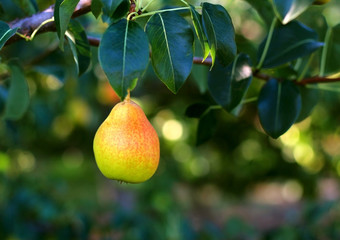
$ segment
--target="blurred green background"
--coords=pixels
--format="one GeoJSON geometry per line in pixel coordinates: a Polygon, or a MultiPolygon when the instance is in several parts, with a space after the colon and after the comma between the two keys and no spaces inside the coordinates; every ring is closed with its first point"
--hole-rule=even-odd
{"type": "MultiPolygon", "coordinates": [[[[320,91],[320,103],[315,107],[312,116],[295,125],[279,139],[273,140],[264,134],[256,114],[256,102],[245,104],[238,119],[222,110],[214,110],[217,123],[213,126],[207,125],[206,129],[214,129],[212,139],[196,147],[197,119],[187,118],[184,113],[188,106],[197,102],[213,102],[206,90],[206,74],[209,67],[195,66],[189,79],[177,95],[173,95],[156,77],[150,66],[132,94],[133,100],[140,104],[159,135],[161,150],[160,165],[155,175],[144,184],[123,184],[104,178],[96,166],[92,149],[92,143],[95,132],[117,101],[97,61],[97,47],[92,49],[92,65],[86,74],[77,80],[73,61],[69,48],[62,52],[58,49],[58,39],[55,33],[46,33],[36,37],[33,42],[20,41],[3,49],[1,54],[2,60],[17,59],[22,63],[29,86],[31,101],[29,110],[20,121],[0,121],[0,239],[139,239],[186,239],[243,239],[247,240],[264,239],[276,240],[313,239],[340,239],[340,125],[340,109],[339,84],[329,85],[333,91],[320,91]]],[[[255,63],[257,47],[265,36],[267,28],[257,13],[247,2],[239,0],[229,1],[209,1],[224,5],[232,17],[236,32],[239,51],[247,52],[255,63]]],[[[314,6],[299,19],[314,28],[313,18],[324,13],[329,25],[339,22],[340,1],[333,1],[325,6],[314,6]]],[[[89,14],[80,18],[89,36],[100,36],[107,26],[89,14]]],[[[12,1],[5,0],[0,4],[17,17],[25,17],[12,1]]],[[[254,79],[248,94],[249,98],[259,91],[262,81],[254,79]]],[[[149,10],[174,4],[176,1],[156,1],[149,10]]],[[[37,1],[40,11],[54,1],[37,1]]]]}

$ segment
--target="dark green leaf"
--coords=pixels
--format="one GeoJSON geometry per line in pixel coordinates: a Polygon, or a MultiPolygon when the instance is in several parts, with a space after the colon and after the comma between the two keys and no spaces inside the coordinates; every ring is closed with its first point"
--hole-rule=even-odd
{"type": "Polygon", "coordinates": [[[231,18],[225,8],[220,5],[216,5],[205,2],[202,7],[202,21],[204,30],[209,44],[210,50],[210,54],[212,58],[212,67],[215,62],[215,58],[218,58],[219,62],[224,66],[226,66],[231,63],[234,59],[237,51],[235,40],[235,36],[234,29],[231,18]]]}
{"type": "Polygon", "coordinates": [[[208,111],[200,118],[197,131],[196,141],[196,145],[200,145],[210,139],[213,135],[216,130],[216,119],[214,111],[210,110],[211,111],[208,111]]]}
{"type": "Polygon", "coordinates": [[[46,75],[52,75],[57,78],[60,82],[60,83],[64,84],[66,79],[69,77],[77,77],[77,73],[75,68],[74,65],[74,61],[72,51],[69,51],[69,44],[65,45],[65,51],[63,52],[58,48],[51,52],[46,56],[34,64],[34,69],[37,71],[46,75]]]}
{"type": "Polygon", "coordinates": [[[0,21],[0,51],[4,45],[9,39],[10,38],[15,34],[18,28],[12,29],[6,23],[2,21],[0,21]]]}
{"type": "MultiPolygon", "coordinates": [[[[273,33],[272,37],[267,54],[263,63],[262,67],[267,68],[271,68],[288,62],[296,59],[303,56],[310,54],[316,50],[324,44],[317,41],[318,39],[317,33],[312,29],[308,27],[297,21],[293,21],[285,25],[280,25],[276,27],[273,33]]],[[[258,51],[258,60],[261,56],[267,39],[266,37],[261,44],[258,51]]]]}
{"type": "Polygon", "coordinates": [[[18,66],[14,65],[10,65],[11,74],[10,81],[10,86],[7,100],[5,110],[4,119],[13,120],[17,120],[23,116],[23,115],[26,111],[29,105],[29,92],[28,85],[25,79],[24,75],[22,71],[18,66]]]}
{"type": "Polygon", "coordinates": [[[191,71],[193,59],[193,43],[194,37],[190,25],[181,17],[175,13],[171,12],[166,12],[161,14],[157,13],[150,18],[146,26],[146,31],[151,46],[152,54],[151,58],[153,67],[155,72],[160,79],[173,93],[177,93],[189,75],[191,71]]]}
{"type": "Polygon", "coordinates": [[[226,67],[224,67],[217,61],[215,65],[209,73],[208,78],[208,84],[209,90],[212,96],[216,102],[228,111],[233,110],[236,106],[240,104],[251,82],[252,78],[252,73],[250,60],[248,56],[244,54],[239,54],[233,63],[226,67]]]}
{"type": "Polygon", "coordinates": [[[281,79],[292,80],[296,80],[298,76],[298,72],[290,65],[282,65],[273,69],[264,69],[262,72],[272,77],[272,78],[281,79]]]}
{"type": "Polygon", "coordinates": [[[340,23],[332,28],[329,29],[325,40],[325,47],[324,52],[325,50],[326,57],[324,65],[324,74],[327,75],[331,75],[331,74],[340,72],[340,63],[339,59],[340,51],[340,23]]]}
{"type": "Polygon", "coordinates": [[[209,67],[201,64],[194,64],[192,68],[191,75],[191,76],[194,80],[199,90],[202,94],[206,92],[208,87],[207,81],[208,79],[209,67]]]}
{"type": "Polygon", "coordinates": [[[299,88],[301,96],[301,110],[296,122],[300,122],[301,121],[308,117],[311,113],[313,109],[318,102],[319,98],[319,91],[318,89],[310,88],[303,86],[299,87],[299,88]]]}
{"type": "Polygon", "coordinates": [[[24,12],[27,15],[32,15],[38,11],[37,4],[35,1],[36,0],[13,0],[24,12]]]}
{"type": "Polygon", "coordinates": [[[5,109],[6,101],[8,96],[8,92],[7,89],[3,88],[4,87],[0,86],[0,116],[1,116],[5,109]]]}
{"type": "Polygon", "coordinates": [[[128,21],[122,18],[119,22],[111,24],[105,32],[102,38],[99,48],[99,61],[111,84],[117,94],[123,99],[126,95],[128,89],[132,90],[138,78],[143,72],[148,64],[149,52],[147,36],[143,30],[136,22],[128,21]]]}
{"type": "Polygon", "coordinates": [[[116,22],[126,15],[128,13],[130,6],[130,1],[128,0],[102,0],[103,8],[103,21],[110,23],[116,22]]]}
{"type": "Polygon", "coordinates": [[[268,26],[270,26],[273,19],[275,15],[274,14],[273,8],[271,3],[270,0],[246,0],[246,1],[255,8],[258,13],[262,18],[267,25],[268,26]]]}
{"type": "Polygon", "coordinates": [[[196,103],[191,105],[186,109],[185,114],[186,116],[192,118],[200,118],[205,111],[209,108],[209,105],[205,103],[196,103]]]}
{"type": "Polygon", "coordinates": [[[275,79],[270,79],[263,87],[259,95],[258,104],[258,111],[261,124],[267,134],[274,138],[277,138],[284,133],[294,124],[300,113],[301,107],[301,97],[298,89],[295,84],[291,81],[287,81],[279,82],[275,79]]]}
{"type": "Polygon", "coordinates": [[[94,18],[98,18],[99,14],[100,15],[102,11],[103,4],[101,0],[92,0],[91,4],[91,8],[92,14],[96,17],[94,18]]]}
{"type": "Polygon", "coordinates": [[[276,15],[280,19],[283,24],[286,24],[297,17],[302,13],[312,4],[314,0],[274,0],[273,2],[276,15]]]}
{"type": "Polygon", "coordinates": [[[203,59],[206,59],[209,55],[209,48],[206,36],[205,35],[202,24],[202,16],[196,11],[194,6],[190,5],[190,8],[191,16],[195,30],[197,37],[201,45],[201,47],[203,51],[203,59]]]}
{"type": "Polygon", "coordinates": [[[67,34],[67,35],[74,58],[75,62],[76,62],[77,70],[78,75],[81,75],[86,71],[90,64],[90,59],[91,55],[89,42],[88,41],[87,36],[82,26],[79,22],[75,20],[71,20],[69,26],[68,30],[69,34],[67,34]]]}
{"type": "Polygon", "coordinates": [[[63,50],[64,48],[64,36],[66,31],[72,15],[79,1],[80,0],[57,0],[55,4],[54,15],[55,22],[58,36],[60,41],[59,47],[63,50]]]}

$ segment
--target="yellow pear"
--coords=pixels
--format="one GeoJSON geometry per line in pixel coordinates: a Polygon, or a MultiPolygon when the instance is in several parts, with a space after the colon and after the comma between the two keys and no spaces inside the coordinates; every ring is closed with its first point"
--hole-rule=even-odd
{"type": "Polygon", "coordinates": [[[153,176],[158,166],[160,154],[159,139],[156,132],[148,120],[143,111],[135,102],[131,101],[128,97],[125,101],[118,104],[112,109],[109,115],[99,128],[96,133],[93,144],[94,153],[97,165],[104,176],[110,179],[131,183],[138,183],[146,181],[153,176]]]}

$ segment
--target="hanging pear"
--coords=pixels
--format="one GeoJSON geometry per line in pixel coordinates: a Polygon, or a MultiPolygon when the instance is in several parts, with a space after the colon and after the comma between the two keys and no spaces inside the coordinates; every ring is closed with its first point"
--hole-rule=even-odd
{"type": "Polygon", "coordinates": [[[153,176],[158,166],[160,154],[159,139],[156,132],[148,120],[143,111],[136,103],[130,100],[129,96],[124,101],[116,105],[112,110],[109,115],[99,128],[96,133],[93,144],[94,153],[97,165],[104,176],[110,179],[131,183],[138,183],[146,181],[153,176]]]}

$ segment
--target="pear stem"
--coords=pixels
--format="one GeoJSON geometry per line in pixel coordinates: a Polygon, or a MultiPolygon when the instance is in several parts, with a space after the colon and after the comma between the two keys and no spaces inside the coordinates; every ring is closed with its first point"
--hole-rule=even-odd
{"type": "Polygon", "coordinates": [[[127,92],[128,92],[126,98],[125,96],[125,100],[123,101],[128,102],[130,102],[130,89],[128,89],[127,92]]]}

